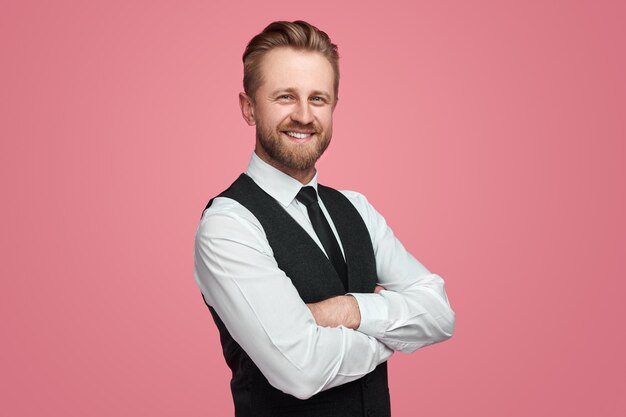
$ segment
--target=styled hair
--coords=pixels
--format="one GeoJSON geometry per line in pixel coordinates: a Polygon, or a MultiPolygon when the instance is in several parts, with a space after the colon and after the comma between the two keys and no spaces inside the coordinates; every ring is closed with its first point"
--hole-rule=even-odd
{"type": "Polygon", "coordinates": [[[298,50],[320,52],[330,63],[334,72],[334,96],[337,101],[339,78],[339,58],[337,45],[333,44],[327,34],[314,26],[304,21],[299,20],[294,22],[282,21],[276,21],[271,23],[260,33],[251,39],[246,48],[243,55],[244,73],[243,84],[246,95],[253,99],[257,90],[263,82],[260,68],[262,57],[274,48],[283,47],[288,47],[298,50]]]}

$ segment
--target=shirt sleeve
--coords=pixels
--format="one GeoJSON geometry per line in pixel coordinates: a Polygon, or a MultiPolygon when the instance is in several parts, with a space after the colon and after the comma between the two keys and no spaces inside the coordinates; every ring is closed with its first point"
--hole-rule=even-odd
{"type": "Polygon", "coordinates": [[[344,327],[330,328],[317,326],[312,314],[297,292],[291,281],[278,266],[260,223],[248,210],[232,199],[216,198],[211,206],[204,214],[196,233],[195,244],[195,278],[208,304],[213,307],[233,338],[245,351],[272,385],[283,392],[305,400],[318,392],[361,378],[387,359],[394,352],[374,337],[344,327]]]}
{"type": "Polygon", "coordinates": [[[422,347],[446,340],[452,336],[455,322],[455,315],[450,306],[444,287],[443,278],[431,273],[409,253],[395,236],[383,217],[369,203],[363,195],[355,192],[345,191],[344,193],[353,203],[363,218],[371,235],[377,266],[378,284],[386,289],[376,294],[351,293],[357,300],[361,314],[361,323],[358,331],[374,337],[395,351],[410,353],[422,347]]]}

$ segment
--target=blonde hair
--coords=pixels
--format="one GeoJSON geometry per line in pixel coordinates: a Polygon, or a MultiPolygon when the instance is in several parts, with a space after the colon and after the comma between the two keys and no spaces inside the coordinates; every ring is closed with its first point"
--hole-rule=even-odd
{"type": "Polygon", "coordinates": [[[339,58],[337,45],[333,44],[327,34],[314,26],[304,21],[299,20],[294,22],[282,21],[271,22],[265,29],[250,40],[243,54],[244,73],[243,84],[245,93],[254,100],[254,95],[263,81],[260,69],[262,57],[271,50],[278,47],[288,47],[300,50],[319,52],[330,62],[334,72],[334,90],[335,100],[337,99],[339,80],[339,58]]]}

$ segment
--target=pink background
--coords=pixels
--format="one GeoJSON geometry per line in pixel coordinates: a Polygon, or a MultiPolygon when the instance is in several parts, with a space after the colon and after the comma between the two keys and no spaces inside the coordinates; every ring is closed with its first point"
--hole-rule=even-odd
{"type": "Polygon", "coordinates": [[[409,355],[395,354],[390,363],[393,416],[626,416],[624,308],[626,237],[626,121],[626,12],[623,1],[320,2],[2,1],[0,14],[1,78],[0,102],[2,215],[0,414],[8,416],[232,416],[228,369],[223,361],[216,330],[193,279],[193,238],[202,207],[244,169],[252,151],[254,131],[242,121],[236,102],[242,79],[241,54],[247,41],[273,19],[306,19],[328,32],[340,47],[342,76],[333,143],[319,165],[322,183],[363,192],[384,215],[406,246],[430,269],[444,277],[458,326],[453,340],[409,355]]]}

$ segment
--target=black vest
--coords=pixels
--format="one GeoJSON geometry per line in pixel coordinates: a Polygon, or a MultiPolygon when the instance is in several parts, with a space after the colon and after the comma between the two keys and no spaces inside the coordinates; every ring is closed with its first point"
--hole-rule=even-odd
{"type": "MultiPolygon", "coordinates": [[[[369,374],[355,381],[323,391],[306,400],[301,400],[272,387],[257,367],[230,334],[213,308],[208,306],[219,330],[225,359],[232,372],[231,388],[237,417],[375,417],[390,417],[390,405],[386,361],[369,374]]],[[[340,279],[328,258],[306,232],[283,208],[277,201],[266,193],[247,175],[243,174],[218,197],[228,197],[240,203],[252,213],[262,225],[279,267],[292,281],[303,301],[310,304],[345,293],[340,279]]],[[[373,249],[368,231],[359,213],[342,193],[318,184],[318,192],[332,219],[341,240],[347,264],[349,292],[370,293],[374,291],[377,276],[373,249]]]]}

